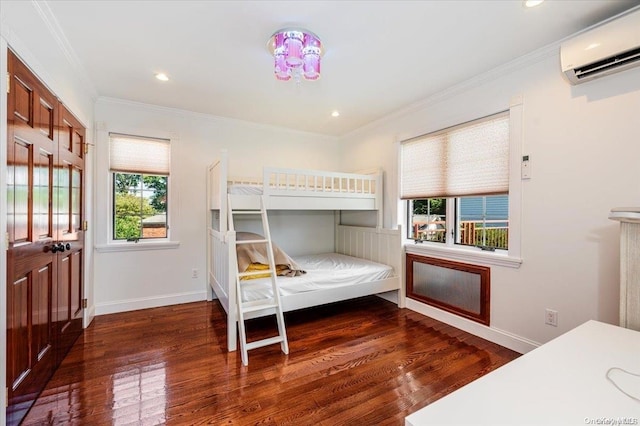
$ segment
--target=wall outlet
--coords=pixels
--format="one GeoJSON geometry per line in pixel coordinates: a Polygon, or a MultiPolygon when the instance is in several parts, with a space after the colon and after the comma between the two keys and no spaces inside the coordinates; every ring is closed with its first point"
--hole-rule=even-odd
{"type": "Polygon", "coordinates": [[[198,278],[199,273],[198,269],[194,268],[193,270],[192,268],[192,278],[198,278]]]}
{"type": "Polygon", "coordinates": [[[554,310],[550,309],[546,309],[545,314],[545,324],[551,325],[552,326],[557,327],[558,323],[558,312],[554,310]]]}

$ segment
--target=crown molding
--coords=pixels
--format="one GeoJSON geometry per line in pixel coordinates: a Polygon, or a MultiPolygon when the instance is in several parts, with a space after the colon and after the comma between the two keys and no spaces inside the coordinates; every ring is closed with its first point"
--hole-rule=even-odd
{"type": "Polygon", "coordinates": [[[640,5],[629,9],[568,36],[485,72],[461,82],[409,105],[401,108],[379,119],[373,121],[340,136],[340,140],[347,140],[359,134],[390,122],[453,97],[470,89],[490,82],[559,54],[560,46],[566,41],[578,35],[633,12],[640,10],[640,5]]]}
{"type": "Polygon", "coordinates": [[[269,130],[287,133],[289,134],[309,137],[320,138],[331,141],[339,141],[339,136],[328,135],[324,134],[309,132],[273,125],[248,121],[232,118],[197,112],[171,107],[162,106],[118,98],[100,96],[96,101],[96,105],[103,104],[119,105],[132,107],[160,113],[164,113],[185,118],[191,118],[200,120],[245,127],[260,130],[269,130]]]}
{"type": "Polygon", "coordinates": [[[53,12],[51,9],[47,0],[30,0],[33,6],[49,31],[52,37],[79,78],[82,85],[94,102],[98,97],[98,93],[84,66],[72,47],[53,12]]]}
{"type": "MultiPolygon", "coordinates": [[[[90,127],[91,120],[84,112],[74,108],[75,103],[68,101],[60,89],[59,82],[55,80],[47,69],[33,54],[23,41],[16,35],[14,31],[3,23],[1,34],[2,38],[7,42],[7,47],[38,77],[45,87],[57,96],[63,104],[67,106],[86,129],[90,127]],[[80,116],[79,112],[83,112],[80,116]]],[[[95,103],[95,98],[91,97],[90,93],[86,93],[88,99],[95,103]]]]}
{"type": "MultiPolygon", "coordinates": [[[[59,98],[74,114],[86,128],[90,128],[92,120],[91,117],[93,111],[84,111],[74,102],[67,98],[58,79],[55,79],[49,71],[33,53],[31,49],[18,35],[14,26],[8,16],[0,14],[0,34],[7,43],[7,47],[12,50],[41,81],[51,92],[56,94],[59,98]]],[[[85,98],[94,104],[98,96],[96,90],[88,80],[87,74],[82,71],[79,75],[76,66],[72,65],[72,70],[79,79],[79,83],[78,88],[84,92],[82,94],[85,98]]],[[[34,1],[28,3],[38,11],[38,16],[44,20],[45,18],[40,12],[40,4],[34,1]]],[[[53,35],[49,26],[47,25],[49,32],[53,35]]]]}
{"type": "Polygon", "coordinates": [[[380,119],[371,122],[359,128],[340,136],[341,140],[345,140],[356,136],[359,134],[378,127],[398,119],[415,112],[426,108],[447,100],[457,95],[496,80],[521,69],[525,68],[559,54],[561,41],[551,44],[516,59],[452,86],[393,112],[380,119]]]}

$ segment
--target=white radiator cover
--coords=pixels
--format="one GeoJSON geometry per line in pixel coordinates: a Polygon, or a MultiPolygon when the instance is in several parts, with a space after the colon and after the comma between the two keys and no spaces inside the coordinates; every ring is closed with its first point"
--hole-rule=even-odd
{"type": "Polygon", "coordinates": [[[611,211],[610,219],[621,221],[620,234],[620,326],[635,330],[640,331],[640,208],[618,208],[611,211]]]}

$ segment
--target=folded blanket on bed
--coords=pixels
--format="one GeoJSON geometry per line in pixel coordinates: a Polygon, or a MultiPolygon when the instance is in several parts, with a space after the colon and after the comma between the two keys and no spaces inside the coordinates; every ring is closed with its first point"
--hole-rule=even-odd
{"type": "MultiPolygon", "coordinates": [[[[237,245],[237,249],[238,271],[255,271],[268,269],[267,245],[263,243],[253,243],[251,244],[243,244],[237,245]],[[266,268],[257,265],[267,265],[266,268]]],[[[296,262],[275,244],[272,244],[277,275],[282,276],[298,276],[307,272],[302,270],[296,262]]],[[[249,240],[258,240],[265,238],[258,234],[246,232],[236,232],[236,241],[249,240]]],[[[254,278],[260,278],[261,275],[249,277],[243,277],[243,279],[254,278]]],[[[263,276],[269,276],[268,273],[263,276]]]]}

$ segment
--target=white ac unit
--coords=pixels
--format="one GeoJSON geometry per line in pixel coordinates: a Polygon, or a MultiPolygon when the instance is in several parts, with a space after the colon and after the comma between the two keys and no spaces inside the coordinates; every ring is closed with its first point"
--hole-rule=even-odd
{"type": "Polygon", "coordinates": [[[579,35],[569,40],[561,45],[561,64],[562,70],[571,84],[577,84],[634,67],[640,66],[640,10],[636,10],[579,35]]]}

